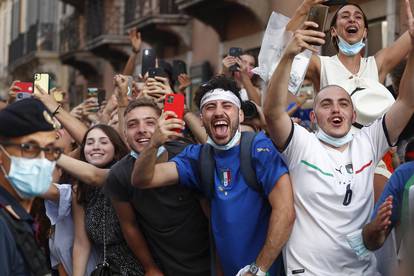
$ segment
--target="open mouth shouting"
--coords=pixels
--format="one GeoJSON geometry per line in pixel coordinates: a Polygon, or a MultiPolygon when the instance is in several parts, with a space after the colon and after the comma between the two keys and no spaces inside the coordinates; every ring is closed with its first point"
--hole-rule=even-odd
{"type": "Polygon", "coordinates": [[[213,120],[212,125],[213,135],[214,135],[216,139],[224,139],[228,137],[229,131],[229,123],[227,120],[223,119],[213,120]]]}
{"type": "Polygon", "coordinates": [[[330,120],[331,124],[335,127],[341,127],[344,120],[343,117],[339,116],[333,116],[330,120]]]}
{"type": "Polygon", "coordinates": [[[349,25],[346,29],[346,31],[347,33],[353,35],[351,34],[355,34],[358,33],[359,29],[357,26],[351,25],[350,27],[349,25]]]}

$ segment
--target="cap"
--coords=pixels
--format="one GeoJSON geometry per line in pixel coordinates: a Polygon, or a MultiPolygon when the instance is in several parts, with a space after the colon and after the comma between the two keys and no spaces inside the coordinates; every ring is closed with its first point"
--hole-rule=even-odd
{"type": "Polygon", "coordinates": [[[46,107],[41,101],[32,98],[28,98],[16,102],[9,105],[0,111],[0,136],[7,137],[19,137],[42,131],[51,131],[56,129],[57,125],[46,107]]]}

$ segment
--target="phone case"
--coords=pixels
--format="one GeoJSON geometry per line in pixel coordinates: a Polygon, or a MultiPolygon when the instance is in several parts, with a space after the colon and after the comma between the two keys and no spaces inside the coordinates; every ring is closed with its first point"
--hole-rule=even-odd
{"type": "Polygon", "coordinates": [[[20,88],[20,92],[29,93],[33,93],[33,83],[29,82],[16,82],[15,85],[16,86],[20,88]]]}
{"type": "MultiPolygon", "coordinates": [[[[184,95],[180,94],[167,94],[165,98],[164,107],[164,112],[167,111],[171,111],[175,112],[175,113],[179,119],[183,119],[184,111],[184,107],[185,99],[184,95]]],[[[181,129],[173,129],[177,132],[181,132],[181,129]]],[[[167,119],[171,118],[172,117],[167,117],[167,119]]]]}
{"type": "Polygon", "coordinates": [[[33,85],[34,93],[40,93],[36,87],[36,85],[40,87],[41,88],[49,94],[50,94],[50,92],[49,88],[50,78],[48,73],[35,73],[34,76],[34,83],[33,85]]]}
{"type": "Polygon", "coordinates": [[[156,65],[156,58],[155,51],[152,49],[144,49],[143,51],[142,60],[141,73],[143,77],[147,72],[148,72],[149,68],[154,68],[156,65]]]}
{"type": "Polygon", "coordinates": [[[319,5],[317,6],[313,6],[310,10],[307,20],[307,21],[311,21],[317,23],[318,25],[317,31],[322,32],[324,31],[324,29],[328,13],[329,7],[327,6],[319,5]]]}

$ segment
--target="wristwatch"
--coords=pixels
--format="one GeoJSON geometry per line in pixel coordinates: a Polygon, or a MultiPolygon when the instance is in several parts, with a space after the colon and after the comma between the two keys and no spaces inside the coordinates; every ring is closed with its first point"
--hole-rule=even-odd
{"type": "Polygon", "coordinates": [[[251,264],[248,271],[250,273],[253,275],[260,276],[266,276],[266,272],[262,271],[257,265],[255,262],[251,264]]]}

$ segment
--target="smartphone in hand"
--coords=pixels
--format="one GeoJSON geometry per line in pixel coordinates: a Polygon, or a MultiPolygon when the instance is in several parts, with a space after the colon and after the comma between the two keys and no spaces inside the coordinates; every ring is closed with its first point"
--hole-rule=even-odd
{"type": "Polygon", "coordinates": [[[39,95],[40,91],[39,91],[36,86],[38,86],[43,90],[49,94],[50,94],[50,75],[47,73],[35,73],[34,75],[33,90],[35,94],[38,93],[39,95]]]}
{"type": "Polygon", "coordinates": [[[311,21],[316,23],[317,25],[318,23],[318,28],[312,28],[315,30],[323,33],[325,25],[328,13],[329,7],[327,6],[319,5],[311,7],[311,8],[307,18],[307,21],[311,21]]]}
{"type": "MultiPolygon", "coordinates": [[[[175,94],[171,93],[173,94],[168,94],[165,96],[164,107],[164,112],[167,111],[172,111],[176,114],[179,119],[183,119],[184,113],[184,107],[185,99],[184,95],[180,94],[175,94]]],[[[181,129],[174,129],[177,133],[181,133],[181,129]]],[[[171,118],[172,117],[167,117],[167,120],[171,118]]]]}
{"type": "Polygon", "coordinates": [[[172,76],[175,83],[176,82],[178,81],[178,76],[181,74],[187,74],[187,71],[186,64],[184,61],[180,60],[173,60],[173,72],[172,76]]]}
{"type": "MultiPolygon", "coordinates": [[[[242,48],[236,47],[231,47],[229,50],[229,56],[235,57],[239,57],[241,56],[243,52],[242,48]]],[[[230,66],[229,70],[230,72],[234,72],[239,70],[239,65],[237,64],[233,64],[235,65],[230,66]]]]}
{"type": "Polygon", "coordinates": [[[20,89],[16,94],[16,101],[18,101],[27,98],[31,98],[33,95],[33,83],[29,82],[17,82],[13,84],[20,89]]]}
{"type": "Polygon", "coordinates": [[[155,68],[156,64],[156,57],[155,50],[153,49],[144,49],[143,51],[141,69],[141,73],[143,77],[147,72],[148,72],[149,68],[155,68]]]}
{"type": "Polygon", "coordinates": [[[340,5],[344,5],[348,3],[348,1],[346,0],[329,0],[324,2],[321,4],[328,6],[340,5]]]}

